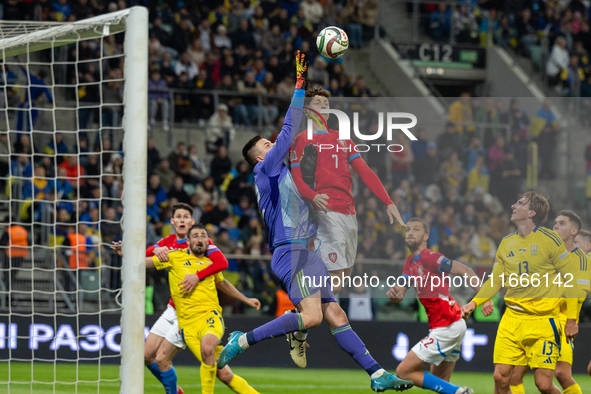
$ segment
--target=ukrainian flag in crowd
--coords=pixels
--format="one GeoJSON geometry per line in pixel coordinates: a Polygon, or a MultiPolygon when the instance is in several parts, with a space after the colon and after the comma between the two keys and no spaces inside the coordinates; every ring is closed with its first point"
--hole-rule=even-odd
{"type": "Polygon", "coordinates": [[[551,110],[546,110],[543,108],[541,108],[532,119],[530,125],[530,130],[531,138],[537,138],[545,127],[550,124],[553,125],[558,130],[558,121],[556,117],[551,110]]]}

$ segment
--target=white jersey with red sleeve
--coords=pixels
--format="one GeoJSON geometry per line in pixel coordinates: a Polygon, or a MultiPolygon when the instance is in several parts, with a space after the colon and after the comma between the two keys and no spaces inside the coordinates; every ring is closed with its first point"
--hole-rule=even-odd
{"type": "MultiPolygon", "coordinates": [[[[330,129],[326,131],[315,131],[311,140],[307,139],[307,132],[303,132],[296,136],[292,143],[290,154],[290,165],[295,180],[298,175],[294,169],[299,167],[305,147],[310,144],[315,145],[318,152],[315,176],[314,195],[319,193],[328,195],[328,208],[333,211],[345,214],[355,214],[355,206],[352,191],[352,177],[350,163],[361,155],[356,151],[354,142],[350,140],[342,140],[338,138],[338,131],[330,129]]],[[[310,199],[308,194],[300,190],[301,195],[310,199]]]]}
{"type": "Polygon", "coordinates": [[[449,289],[449,281],[438,280],[434,281],[430,278],[435,277],[442,279],[443,275],[451,270],[452,261],[440,253],[434,252],[426,248],[418,255],[414,259],[411,254],[406,261],[403,270],[403,276],[406,276],[407,284],[414,285],[420,301],[425,308],[428,317],[430,329],[447,326],[461,319],[461,309],[459,305],[450,294],[449,289]]]}
{"type": "MultiPolygon", "coordinates": [[[[228,268],[228,264],[227,260],[219,248],[215,245],[211,239],[208,239],[209,244],[205,256],[212,260],[213,264],[198,273],[199,279],[201,280],[207,277],[228,268]]],[[[185,249],[189,247],[186,236],[183,240],[178,240],[175,234],[171,234],[157,242],[154,246],[149,248],[146,252],[146,257],[150,257],[154,255],[153,250],[157,247],[167,247],[174,250],[181,249],[185,249]]],[[[173,301],[171,298],[168,303],[174,308],[175,306],[173,301]]]]}

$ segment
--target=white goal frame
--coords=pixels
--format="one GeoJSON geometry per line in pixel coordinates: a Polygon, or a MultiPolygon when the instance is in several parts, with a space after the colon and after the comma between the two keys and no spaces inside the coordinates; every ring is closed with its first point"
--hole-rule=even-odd
{"type": "Polygon", "coordinates": [[[144,386],[145,273],[146,217],[147,153],[148,16],[148,9],[137,6],[131,8],[72,23],[59,23],[53,24],[24,21],[20,23],[10,22],[11,29],[5,30],[1,36],[6,38],[0,39],[0,57],[9,57],[94,38],[99,38],[125,31],[124,102],[124,142],[123,146],[124,158],[123,175],[124,179],[123,202],[123,240],[122,244],[123,258],[122,271],[121,366],[120,375],[121,385],[120,392],[127,394],[144,394],[144,386]],[[44,27],[37,30],[33,29],[36,24],[44,27]],[[27,26],[33,26],[30,33],[27,26]]]}

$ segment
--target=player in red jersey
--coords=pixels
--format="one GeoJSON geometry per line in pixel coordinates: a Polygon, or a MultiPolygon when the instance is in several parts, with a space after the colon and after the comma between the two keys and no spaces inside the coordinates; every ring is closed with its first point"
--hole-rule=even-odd
{"type": "MultiPolygon", "coordinates": [[[[305,94],[307,106],[305,110],[307,118],[313,120],[313,132],[312,139],[308,140],[307,131],[301,133],[294,138],[289,155],[292,177],[301,196],[313,202],[318,218],[318,229],[314,240],[315,252],[325,264],[333,280],[332,292],[336,295],[340,290],[345,277],[350,277],[357,252],[358,228],[354,199],[352,193],[352,177],[350,167],[355,171],[369,188],[387,207],[387,212],[391,225],[395,221],[401,226],[405,225],[397,209],[376,174],[370,169],[357,151],[354,141],[339,139],[338,131],[327,128],[327,122],[330,114],[320,114],[321,110],[330,108],[329,103],[330,93],[322,88],[309,88],[305,94]]],[[[295,364],[304,369],[306,365],[307,330],[288,334],[287,339],[290,345],[290,354],[295,364]]]]}
{"type": "MultiPolygon", "coordinates": [[[[144,353],[145,364],[155,377],[162,383],[162,372],[172,371],[168,373],[176,382],[176,374],[171,360],[186,346],[179,333],[176,311],[171,298],[168,307],[152,327],[145,342],[144,353]]],[[[184,203],[174,204],[171,220],[175,233],[160,240],[154,245],[146,250],[146,257],[156,256],[162,261],[168,261],[168,250],[186,249],[189,245],[187,241],[187,233],[194,223],[192,206],[184,203]]],[[[214,262],[209,267],[195,275],[187,276],[181,284],[186,292],[191,292],[201,279],[222,271],[228,267],[228,260],[209,238],[209,246],[205,256],[214,262]]],[[[121,255],[120,241],[111,246],[117,253],[121,255]]],[[[231,374],[220,379],[226,384],[233,378],[231,374]]],[[[183,390],[178,386],[176,394],[182,394],[183,390]]]]}
{"type": "MultiPolygon", "coordinates": [[[[410,285],[414,285],[418,296],[427,313],[430,327],[429,335],[416,344],[397,368],[397,376],[403,379],[412,381],[415,386],[445,394],[474,394],[472,389],[451,384],[449,380],[460,354],[461,346],[466,329],[466,324],[460,307],[450,294],[448,281],[442,280],[444,276],[454,275],[461,276],[477,291],[480,289],[480,281],[472,269],[439,253],[426,249],[429,236],[429,225],[421,218],[412,218],[407,222],[406,243],[411,252],[405,263],[402,276],[398,282],[401,286],[393,286],[386,295],[393,301],[398,303],[402,300],[410,285]],[[424,372],[430,365],[430,373],[424,372]],[[478,285],[472,286],[472,281],[478,285]]],[[[483,313],[488,317],[494,310],[492,300],[483,305],[483,313]]]]}
{"type": "MultiPolygon", "coordinates": [[[[331,276],[336,276],[341,278],[350,276],[357,252],[358,229],[354,199],[352,193],[352,177],[350,167],[356,172],[367,186],[387,207],[387,212],[391,225],[395,221],[401,226],[405,225],[397,209],[377,176],[367,165],[357,150],[354,141],[339,139],[338,131],[327,128],[326,122],[329,118],[329,114],[320,114],[321,110],[330,108],[329,103],[330,92],[320,88],[311,88],[305,92],[310,101],[306,109],[308,118],[313,118],[313,138],[309,141],[306,130],[294,138],[290,154],[290,164],[293,178],[300,193],[303,197],[313,202],[318,215],[318,229],[315,241],[315,252],[326,264],[331,276]],[[310,157],[318,154],[314,164],[308,165],[310,157]]],[[[342,286],[335,281],[332,291],[336,295],[342,286]]]]}

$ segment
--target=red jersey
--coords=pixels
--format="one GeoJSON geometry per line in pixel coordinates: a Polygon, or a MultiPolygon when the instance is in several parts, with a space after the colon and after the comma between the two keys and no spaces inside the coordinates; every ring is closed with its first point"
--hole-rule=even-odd
{"type": "MultiPolygon", "coordinates": [[[[213,263],[208,268],[198,273],[200,280],[206,277],[221,271],[227,268],[228,264],[227,260],[221,251],[213,243],[211,239],[209,239],[209,245],[204,257],[208,257],[213,263]],[[210,270],[213,266],[214,270],[210,270]],[[210,271],[212,272],[205,272],[210,271]]],[[[176,250],[185,249],[189,247],[186,236],[184,239],[178,240],[175,234],[172,234],[160,240],[153,246],[146,250],[146,257],[150,257],[154,255],[153,250],[158,247],[167,247],[170,249],[176,250]]],[[[171,298],[168,303],[174,308],[175,306],[171,298]]]]}
{"type": "MultiPolygon", "coordinates": [[[[430,329],[447,326],[461,319],[461,308],[449,293],[449,280],[432,282],[430,277],[437,276],[442,278],[444,273],[450,272],[452,261],[441,254],[430,250],[426,248],[415,259],[411,254],[406,261],[403,270],[403,275],[413,277],[409,283],[416,285],[416,291],[420,301],[425,307],[429,322],[430,329]],[[438,283],[441,285],[431,287],[438,283]],[[422,280],[418,279],[419,276],[422,280]]],[[[445,276],[449,279],[449,274],[445,276]]]]}
{"type": "Polygon", "coordinates": [[[328,208],[333,211],[345,214],[355,214],[355,205],[352,193],[352,177],[349,163],[361,156],[355,149],[355,144],[350,140],[342,140],[338,138],[338,131],[330,129],[326,131],[314,131],[312,140],[308,140],[306,131],[299,134],[293,140],[290,153],[290,168],[299,167],[305,146],[312,144],[316,146],[318,152],[315,176],[314,194],[326,194],[330,197],[327,202],[328,208]]]}

